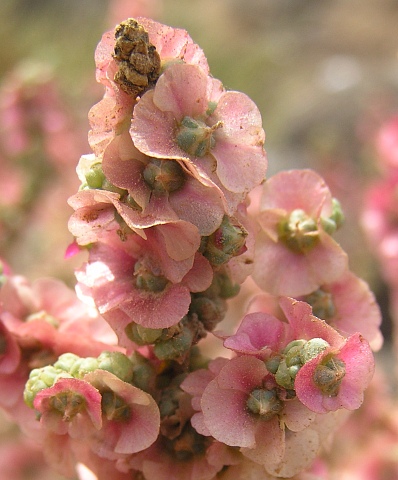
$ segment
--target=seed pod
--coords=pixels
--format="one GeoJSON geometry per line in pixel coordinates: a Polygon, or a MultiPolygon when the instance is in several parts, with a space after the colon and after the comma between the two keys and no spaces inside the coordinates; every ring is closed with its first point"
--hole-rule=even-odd
{"type": "Polygon", "coordinates": [[[118,65],[118,70],[114,76],[114,80],[124,92],[134,97],[141,95],[149,88],[154,86],[160,74],[161,61],[154,45],[149,42],[148,34],[143,27],[135,20],[130,18],[118,25],[115,30],[115,37],[116,41],[113,56],[118,65]]]}

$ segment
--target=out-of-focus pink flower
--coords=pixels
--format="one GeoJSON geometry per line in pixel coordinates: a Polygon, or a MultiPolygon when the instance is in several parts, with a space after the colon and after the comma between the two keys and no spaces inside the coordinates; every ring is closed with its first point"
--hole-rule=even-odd
{"type": "MultiPolygon", "coordinates": [[[[89,143],[98,158],[102,158],[103,152],[113,138],[129,128],[133,109],[136,99],[129,95],[119,88],[114,79],[118,69],[117,63],[113,56],[115,45],[115,31],[108,31],[103,36],[96,49],[95,56],[97,81],[107,88],[103,99],[91,108],[89,115],[91,130],[89,134],[89,143]]],[[[193,41],[185,30],[177,29],[143,18],[137,18],[138,22],[148,31],[149,41],[155,46],[162,63],[181,61],[201,66],[207,74],[208,64],[203,52],[193,41]]]]}
{"type": "Polygon", "coordinates": [[[154,89],[146,92],[135,107],[131,130],[131,134],[135,145],[142,153],[157,158],[180,160],[199,180],[208,185],[217,185],[227,196],[227,203],[233,204],[233,201],[245,194],[264,180],[267,166],[266,156],[263,146],[265,136],[262,126],[261,115],[254,103],[245,95],[239,92],[225,91],[217,80],[210,78],[199,66],[183,64],[173,64],[161,75],[154,89]]]}
{"type": "Polygon", "coordinates": [[[333,219],[333,204],[330,192],[321,177],[311,170],[293,170],[278,173],[265,183],[260,212],[258,218],[262,231],[257,238],[253,278],[262,289],[275,295],[298,296],[311,293],[321,285],[338,279],[347,267],[347,255],[325,230],[335,229],[338,222],[333,219]]]}
{"type": "Polygon", "coordinates": [[[398,167],[398,116],[394,116],[381,127],[377,135],[376,140],[376,148],[377,148],[381,163],[388,167],[390,169],[396,170],[398,167]]]}
{"type": "Polygon", "coordinates": [[[314,315],[324,320],[330,325],[339,331],[342,335],[347,336],[359,332],[365,337],[374,351],[379,351],[383,343],[383,339],[380,329],[382,319],[380,309],[373,294],[369,288],[368,284],[351,272],[347,270],[338,281],[321,286],[321,288],[304,298],[312,307],[314,315]]]}

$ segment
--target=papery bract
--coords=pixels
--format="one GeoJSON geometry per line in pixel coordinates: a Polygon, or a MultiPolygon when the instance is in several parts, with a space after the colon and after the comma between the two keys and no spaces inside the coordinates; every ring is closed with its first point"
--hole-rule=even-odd
{"type": "Polygon", "coordinates": [[[155,401],[150,395],[134,386],[123,381],[111,373],[103,370],[97,370],[84,376],[84,380],[101,392],[102,400],[103,424],[101,429],[93,440],[93,449],[98,455],[110,458],[115,454],[131,454],[148,448],[156,439],[159,433],[160,417],[158,406],[155,401]]]}
{"type": "Polygon", "coordinates": [[[134,144],[142,152],[149,156],[181,160],[203,182],[208,185],[215,185],[233,194],[246,193],[264,180],[267,163],[263,148],[264,138],[259,111],[252,101],[240,92],[225,92],[219,83],[209,77],[198,67],[193,65],[176,64],[169,67],[157,82],[155,89],[146,93],[135,108],[131,131],[134,144]],[[181,126],[181,134],[189,138],[199,135],[196,140],[192,139],[186,142],[198,142],[198,150],[191,152],[191,148],[175,132],[175,123],[181,126]],[[209,110],[209,103],[216,105],[215,109],[209,110]],[[185,121],[188,131],[184,133],[185,121]],[[183,119],[192,119],[191,123],[183,119]],[[216,177],[212,172],[216,169],[216,177]]]}
{"type": "Polygon", "coordinates": [[[374,371],[374,359],[368,342],[358,333],[349,337],[339,350],[331,348],[325,350],[316,357],[305,364],[299,371],[295,379],[295,390],[299,400],[312,410],[318,413],[325,413],[342,408],[355,411],[362,404],[364,391],[368,387],[374,371]],[[343,377],[338,380],[337,388],[332,388],[333,393],[325,393],[317,380],[317,373],[321,365],[329,366],[329,362],[333,365],[343,365],[343,377]]]}
{"type": "Polygon", "coordinates": [[[271,294],[297,296],[310,293],[323,284],[337,279],[347,267],[347,255],[324,229],[321,223],[331,217],[333,210],[331,194],[321,177],[311,170],[292,170],[279,173],[267,180],[265,184],[258,220],[262,229],[257,241],[253,278],[260,287],[271,294]]]}

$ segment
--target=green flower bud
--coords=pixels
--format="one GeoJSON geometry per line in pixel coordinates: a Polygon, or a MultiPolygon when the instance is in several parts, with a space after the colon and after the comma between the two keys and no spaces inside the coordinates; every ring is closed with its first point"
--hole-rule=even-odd
{"type": "Polygon", "coordinates": [[[135,265],[134,270],[135,280],[137,288],[150,292],[158,293],[164,290],[169,282],[166,277],[160,275],[156,275],[148,268],[141,262],[137,261],[135,265]]]}
{"type": "Polygon", "coordinates": [[[68,422],[72,420],[78,413],[85,409],[86,405],[86,399],[81,395],[75,392],[71,391],[65,391],[53,396],[50,400],[50,404],[51,408],[61,413],[63,417],[63,421],[68,422]]]}
{"type": "Polygon", "coordinates": [[[204,249],[203,254],[210,262],[213,266],[218,266],[228,262],[233,257],[242,254],[246,249],[245,244],[248,233],[241,225],[234,221],[229,216],[224,216],[223,220],[220,226],[213,234],[208,237],[207,242],[204,249]]]}
{"type": "Polygon", "coordinates": [[[154,192],[165,193],[170,193],[178,190],[185,184],[185,174],[183,169],[177,161],[171,160],[163,160],[152,158],[143,171],[143,178],[148,185],[154,192]]]}
{"type": "Polygon", "coordinates": [[[256,389],[251,392],[246,402],[246,405],[249,411],[254,414],[260,416],[264,420],[269,420],[282,411],[283,407],[283,403],[278,397],[275,389],[269,390],[263,389],[259,388],[261,389],[256,389]]]}
{"type": "Polygon", "coordinates": [[[276,374],[277,371],[281,362],[282,358],[280,355],[275,355],[267,360],[265,363],[265,365],[268,371],[273,374],[276,374]]]}
{"type": "Polygon", "coordinates": [[[159,360],[166,360],[177,359],[181,357],[187,353],[191,347],[194,337],[194,335],[191,329],[184,325],[178,333],[172,337],[164,341],[155,344],[154,349],[154,353],[159,360]]]}
{"type": "Polygon", "coordinates": [[[103,412],[106,416],[108,420],[115,421],[121,421],[119,422],[128,421],[131,417],[131,410],[130,406],[126,404],[125,400],[113,392],[111,391],[105,391],[100,393],[102,397],[101,402],[101,407],[103,412]]]}
{"type": "Polygon", "coordinates": [[[334,317],[336,311],[335,306],[333,300],[332,294],[320,288],[312,293],[305,297],[305,301],[312,306],[313,314],[318,317],[326,321],[334,317]]]}
{"type": "Polygon", "coordinates": [[[51,365],[42,368],[34,369],[30,372],[29,378],[25,386],[24,392],[23,394],[25,403],[31,408],[33,408],[34,399],[39,392],[45,389],[53,386],[59,378],[72,378],[72,376],[66,372],[51,365]]]}
{"type": "Polygon", "coordinates": [[[210,116],[211,115],[213,114],[217,106],[217,102],[211,101],[209,101],[208,104],[208,109],[206,111],[206,115],[210,116]]]}
{"type": "Polygon", "coordinates": [[[159,339],[163,332],[163,329],[154,329],[146,328],[131,321],[125,328],[125,332],[129,339],[130,339],[134,342],[139,345],[146,345],[155,343],[159,339]]]}
{"type": "Polygon", "coordinates": [[[207,124],[201,120],[185,116],[181,122],[176,135],[176,140],[179,147],[190,155],[198,157],[202,157],[208,154],[208,153],[215,145],[215,140],[213,136],[214,131],[223,126],[222,123],[218,122],[210,128],[207,124]]]}
{"type": "Polygon", "coordinates": [[[316,221],[310,217],[301,209],[296,209],[291,212],[289,216],[281,221],[278,226],[278,238],[288,248],[295,253],[304,254],[312,250],[319,243],[319,233],[316,221]]]}
{"type": "Polygon", "coordinates": [[[102,185],[102,189],[108,191],[115,193],[117,193],[121,196],[122,196],[126,195],[127,191],[118,187],[117,187],[111,183],[109,181],[107,178],[104,178],[102,185]]]}
{"type": "Polygon", "coordinates": [[[301,353],[301,357],[303,364],[311,360],[319,355],[323,351],[331,345],[328,342],[320,338],[313,338],[307,342],[303,347],[301,353]]]}
{"type": "Polygon", "coordinates": [[[54,368],[58,370],[62,370],[68,373],[69,373],[75,369],[75,365],[80,364],[81,358],[81,357],[72,353],[66,353],[61,355],[60,355],[58,359],[54,364],[54,368]]]}
{"type": "Polygon", "coordinates": [[[196,297],[192,295],[192,299],[189,312],[197,315],[198,319],[204,326],[207,331],[212,331],[217,324],[222,321],[225,315],[226,311],[226,303],[223,299],[217,298],[217,297],[213,299],[203,296],[196,297]]]}
{"type": "Polygon", "coordinates": [[[102,169],[102,165],[99,161],[98,163],[94,163],[91,167],[85,174],[86,181],[89,188],[94,189],[101,189],[103,183],[105,179],[105,176],[102,169]]]}
{"type": "Polygon", "coordinates": [[[297,339],[299,340],[294,340],[289,343],[284,349],[283,352],[285,355],[289,353],[290,350],[294,347],[302,347],[305,345],[306,341],[302,339],[297,339]]]}
{"type": "Polygon", "coordinates": [[[279,365],[275,375],[275,379],[278,384],[279,385],[286,389],[293,389],[294,387],[294,379],[291,374],[289,368],[286,364],[285,360],[282,360],[279,365]]]}
{"type": "Polygon", "coordinates": [[[154,367],[150,361],[141,355],[137,351],[133,355],[131,360],[133,365],[133,385],[148,393],[150,393],[155,390],[156,376],[156,372],[154,367]]]}
{"type": "Polygon", "coordinates": [[[120,352],[112,352],[106,351],[101,353],[98,357],[98,368],[104,370],[108,371],[127,383],[131,382],[133,378],[133,365],[127,356],[120,352]]]}
{"type": "Polygon", "coordinates": [[[332,214],[330,218],[335,222],[336,226],[337,229],[341,227],[341,226],[344,222],[345,218],[340,202],[335,198],[333,198],[332,201],[332,214]]]}
{"type": "Polygon", "coordinates": [[[324,394],[332,397],[338,395],[339,388],[346,372],[345,362],[331,355],[324,359],[322,363],[317,366],[314,373],[313,378],[315,384],[324,394]]]}

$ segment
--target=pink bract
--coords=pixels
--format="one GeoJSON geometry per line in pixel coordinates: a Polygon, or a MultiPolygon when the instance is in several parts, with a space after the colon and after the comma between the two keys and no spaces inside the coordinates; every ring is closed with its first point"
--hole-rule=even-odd
{"type": "Polygon", "coordinates": [[[340,349],[328,348],[315,358],[304,364],[297,374],[295,381],[295,388],[297,396],[301,402],[314,412],[319,413],[325,413],[342,408],[349,410],[355,410],[362,404],[364,391],[368,386],[374,373],[374,359],[368,343],[358,332],[348,338],[344,344],[340,349]],[[317,368],[325,358],[326,360],[331,354],[333,359],[337,359],[343,362],[345,366],[345,373],[340,385],[336,394],[330,395],[324,394],[314,382],[314,376],[317,368]]]}
{"type": "MultiPolygon", "coordinates": [[[[142,210],[138,215],[136,211],[131,212],[132,219],[136,217],[135,226],[139,228],[141,220],[142,228],[179,219],[190,222],[196,226],[202,236],[210,235],[221,223],[224,211],[221,195],[218,189],[202,184],[187,171],[182,164],[183,185],[175,191],[170,192],[159,192],[152,190],[144,178],[144,169],[152,159],[136,149],[127,131],[113,140],[106,150],[102,164],[104,173],[107,178],[113,185],[127,190],[130,195],[137,203],[142,210]]],[[[119,207],[119,212],[122,216],[126,216],[127,211],[121,212],[119,207]]]]}
{"type": "MultiPolygon", "coordinates": [[[[369,342],[372,350],[377,351],[382,347],[383,339],[380,329],[382,318],[380,310],[373,293],[366,282],[362,280],[350,271],[346,271],[341,278],[334,282],[321,286],[321,291],[330,296],[330,301],[332,302],[334,313],[324,319],[326,322],[346,337],[359,331],[369,342]]],[[[322,318],[320,314],[316,316],[322,318]]],[[[308,301],[308,297],[304,298],[308,301]]]]}
{"type": "MultiPolygon", "coordinates": [[[[61,435],[67,433],[74,437],[88,437],[92,434],[92,430],[99,430],[102,424],[101,411],[101,396],[98,390],[85,381],[72,378],[60,378],[52,387],[41,390],[36,396],[34,402],[34,408],[41,413],[40,420],[44,428],[61,435]],[[64,403],[65,410],[62,412],[56,408],[54,401],[58,398],[69,398],[69,403],[64,403]],[[76,402],[77,398],[81,402],[78,408],[76,402]]],[[[57,401],[61,404],[61,399],[57,401]]]]}
{"type": "Polygon", "coordinates": [[[145,29],[148,33],[150,42],[155,46],[163,65],[169,62],[182,61],[188,64],[199,65],[206,73],[210,72],[207,60],[203,51],[198,45],[194,43],[192,39],[186,30],[171,27],[143,17],[138,17],[137,20],[145,29]]]}
{"type": "Polygon", "coordinates": [[[119,336],[122,336],[127,323],[134,322],[149,328],[166,328],[179,322],[188,311],[191,300],[190,292],[203,291],[211,284],[213,273],[210,265],[206,259],[198,253],[188,259],[179,261],[173,260],[159,250],[159,242],[151,242],[136,236],[122,243],[118,238],[110,244],[100,243],[95,244],[90,250],[89,262],[84,269],[77,273],[78,280],[89,289],[100,312],[119,336]],[[161,277],[165,279],[165,287],[157,292],[138,288],[135,282],[136,275],[134,271],[138,262],[156,277],[161,277]],[[124,321],[120,323],[122,317],[124,321]]]}
{"type": "Polygon", "coordinates": [[[308,294],[315,290],[321,285],[338,279],[347,267],[347,255],[335,241],[322,229],[321,218],[328,218],[332,212],[332,200],[329,190],[321,177],[311,170],[292,170],[278,173],[265,182],[260,213],[258,218],[262,231],[257,239],[255,262],[253,277],[257,284],[266,292],[276,295],[298,296],[308,294]],[[293,211],[302,211],[316,226],[319,241],[306,251],[302,252],[297,252],[287,247],[279,238],[281,225],[293,211]]]}
{"type": "Polygon", "coordinates": [[[313,315],[311,306],[305,302],[296,300],[288,297],[282,297],[279,302],[280,305],[291,327],[295,339],[310,340],[314,338],[320,338],[324,340],[334,347],[338,348],[344,344],[345,340],[338,332],[324,321],[318,318],[313,315]]]}
{"type": "Polygon", "coordinates": [[[285,446],[285,424],[291,431],[301,431],[308,427],[315,418],[314,414],[295,399],[284,402],[282,410],[271,418],[266,420],[259,418],[248,410],[246,403],[252,391],[257,388],[267,388],[273,384],[263,362],[255,357],[242,355],[229,361],[222,368],[216,377],[208,385],[202,394],[201,405],[204,423],[213,437],[227,445],[240,447],[243,454],[255,462],[265,465],[271,465],[279,462],[284,458],[285,446]]]}
{"type": "Polygon", "coordinates": [[[235,334],[228,337],[224,340],[224,346],[239,354],[252,355],[264,360],[268,359],[272,353],[280,351],[294,338],[288,324],[266,313],[259,312],[248,314],[244,317],[235,334]]]}
{"type": "Polygon", "coordinates": [[[149,156],[181,160],[202,179],[209,184],[215,169],[217,177],[215,183],[233,194],[246,194],[253,188],[264,180],[267,166],[266,156],[263,146],[265,136],[262,126],[261,115],[254,103],[245,94],[238,92],[225,92],[219,82],[209,77],[198,66],[182,64],[174,64],[167,68],[156,84],[155,89],[144,94],[134,110],[131,133],[135,146],[142,152],[149,156]],[[177,141],[175,130],[176,123],[180,125],[184,117],[199,119],[210,128],[218,124],[212,134],[214,145],[205,153],[199,157],[188,153],[180,147],[177,141]],[[217,105],[214,111],[208,111],[210,101],[217,105]]]}
{"type": "Polygon", "coordinates": [[[158,407],[154,399],[147,393],[121,380],[111,373],[103,370],[97,370],[84,376],[84,381],[88,382],[104,396],[105,392],[111,392],[121,399],[127,407],[129,413],[121,418],[110,418],[104,413],[102,428],[96,434],[91,447],[100,457],[112,458],[114,454],[132,454],[148,448],[157,438],[160,425],[160,415],[158,407]]]}

